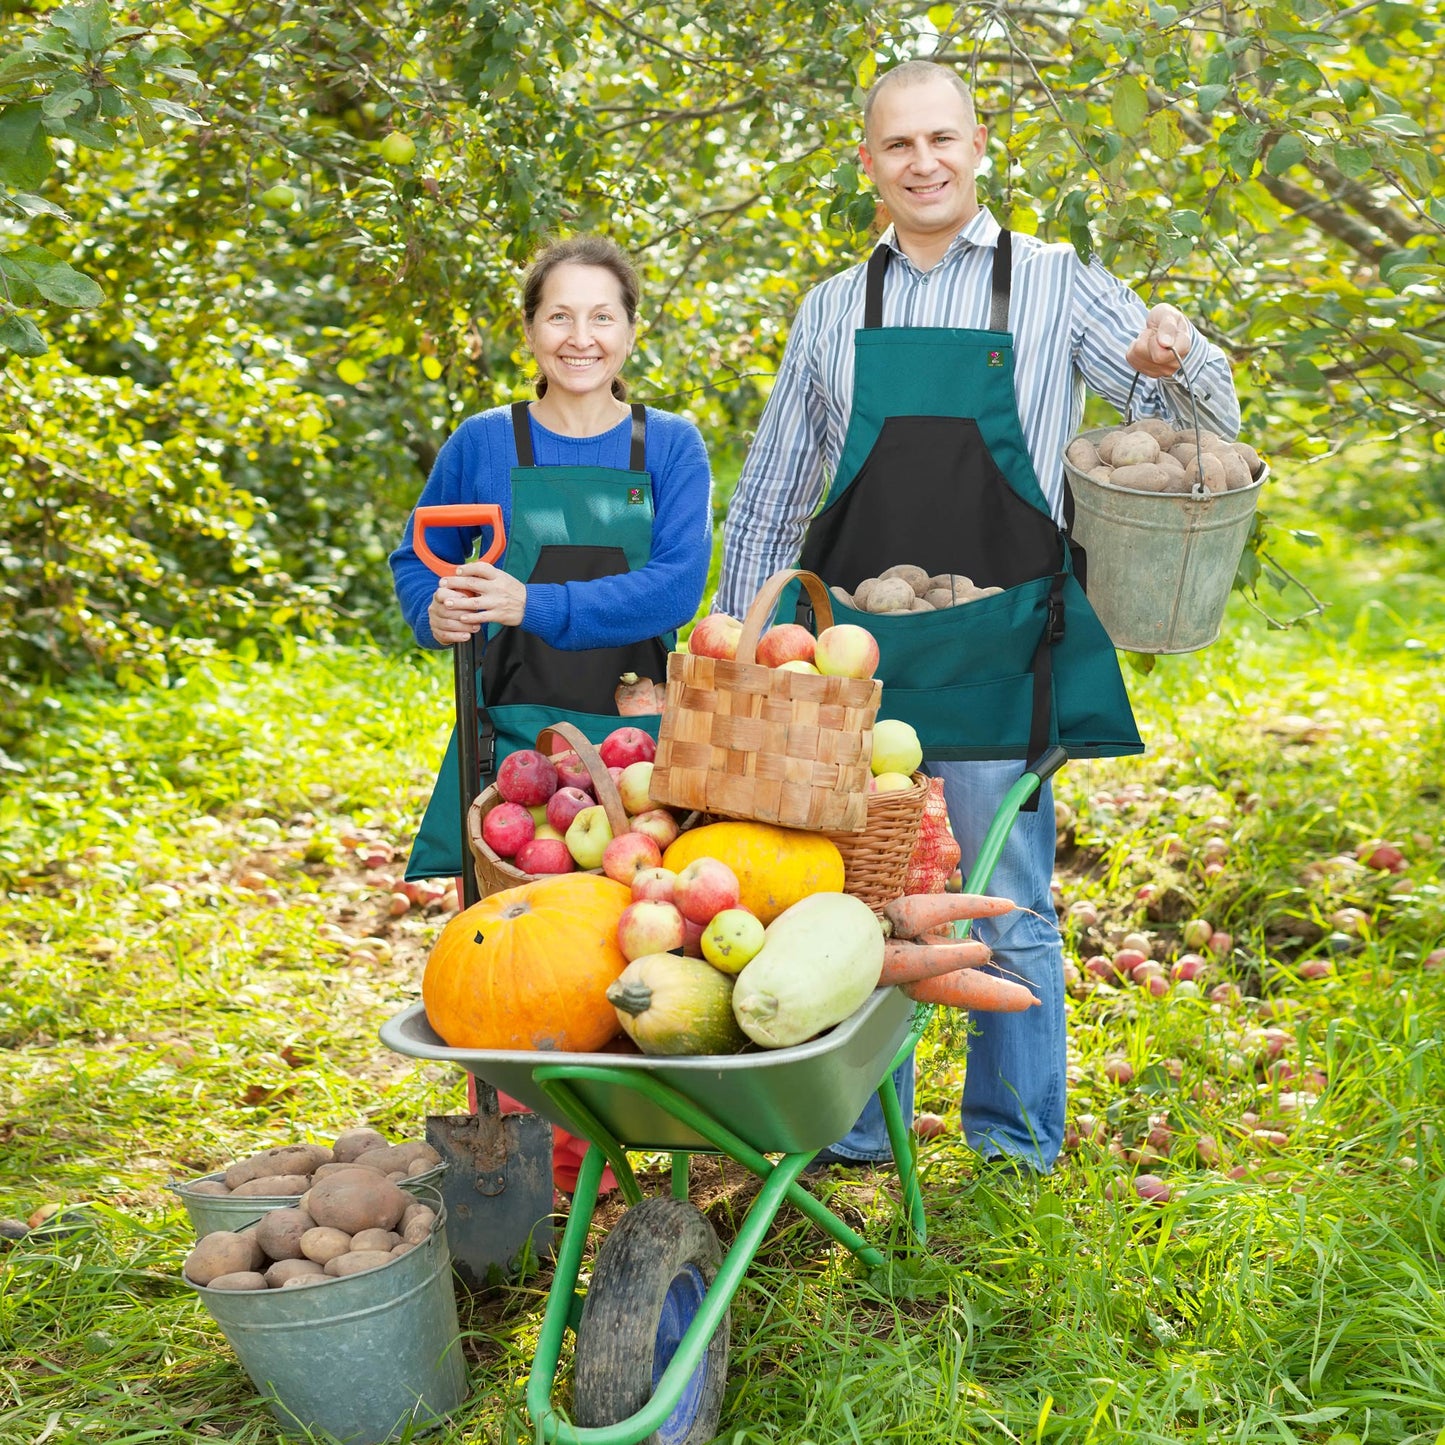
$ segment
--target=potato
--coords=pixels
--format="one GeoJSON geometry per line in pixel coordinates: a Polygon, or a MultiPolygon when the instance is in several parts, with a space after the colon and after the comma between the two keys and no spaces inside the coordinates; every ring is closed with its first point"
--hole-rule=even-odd
{"type": "Polygon", "coordinates": [[[242,1184],[258,1178],[292,1175],[310,1175],[325,1159],[317,1154],[317,1147],[303,1144],[273,1148],[233,1164],[224,1171],[224,1182],[233,1192],[242,1184]]]}
{"type": "Polygon", "coordinates": [[[424,1240],[415,1240],[413,1241],[403,1240],[403,1242],[394,1247],[390,1253],[392,1258],[398,1258],[416,1248],[419,1244],[424,1242],[424,1240]]]}
{"type": "Polygon", "coordinates": [[[351,1248],[352,1252],[389,1251],[402,1241],[402,1236],[390,1230],[380,1229],[367,1229],[359,1232],[351,1238],[351,1248]]]}
{"type": "Polygon", "coordinates": [[[1161,451],[1166,450],[1175,443],[1177,436],[1175,428],[1168,422],[1161,418],[1148,417],[1136,420],[1123,429],[1126,431],[1146,433],[1153,437],[1161,451]]]}
{"type": "Polygon", "coordinates": [[[263,1216],[256,1226],[256,1236],[266,1256],[273,1261],[294,1260],[302,1257],[300,1242],[303,1235],[314,1226],[314,1220],[301,1208],[286,1208],[272,1211],[263,1216]]]}
{"type": "Polygon", "coordinates": [[[901,564],[885,569],[880,575],[880,580],[887,580],[897,578],[907,582],[917,596],[922,596],[928,588],[929,576],[923,568],[909,564],[901,564]]]}
{"type": "Polygon", "coordinates": [[[1157,492],[1163,490],[1167,484],[1169,475],[1155,463],[1140,463],[1115,468],[1110,479],[1111,485],[1135,491],[1148,492],[1157,492]]]}
{"type": "Polygon", "coordinates": [[[975,594],[979,598],[984,598],[1002,594],[1004,590],[1003,586],[994,585],[985,588],[977,589],[975,594]]]}
{"type": "Polygon", "coordinates": [[[332,1277],[321,1271],[315,1274],[295,1275],[288,1279],[280,1286],[284,1289],[289,1289],[314,1286],[331,1282],[332,1277]]]}
{"type": "Polygon", "coordinates": [[[951,574],[938,574],[930,578],[930,590],[946,588],[951,592],[966,591],[974,586],[972,579],[964,574],[951,574]]]}
{"type": "Polygon", "coordinates": [[[1263,469],[1263,462],[1255,448],[1245,443],[1237,441],[1231,444],[1231,449],[1247,463],[1251,479],[1257,479],[1263,469]]]}
{"type": "Polygon", "coordinates": [[[926,595],[925,600],[933,609],[947,609],[955,604],[955,595],[952,588],[933,588],[926,595]]]}
{"type": "Polygon", "coordinates": [[[1156,463],[1161,448],[1156,439],[1147,432],[1131,432],[1119,437],[1111,451],[1110,462],[1116,469],[1138,465],[1156,463]]]}
{"type": "Polygon", "coordinates": [[[219,1276],[210,1282],[210,1288],[231,1291],[251,1291],[267,1289],[267,1281],[263,1275],[254,1271],[240,1271],[219,1276]]]}
{"type": "Polygon", "coordinates": [[[367,1228],[393,1228],[413,1200],[406,1192],[374,1171],[363,1167],[353,1167],[348,1170],[328,1175],[313,1186],[306,1197],[305,1209],[318,1224],[331,1226],[351,1234],[367,1228]]]}
{"type": "Polygon", "coordinates": [[[423,1220],[419,1217],[410,1223],[402,1226],[401,1235],[402,1241],[414,1244],[424,1243],[431,1235],[435,1228],[435,1218],[423,1220]]]}
{"type": "Polygon", "coordinates": [[[1155,464],[1169,474],[1171,478],[1177,477],[1182,479],[1184,472],[1184,464],[1169,451],[1162,451],[1155,464]]]}
{"type": "Polygon", "coordinates": [[[187,1193],[211,1196],[228,1196],[231,1192],[221,1180],[208,1180],[204,1179],[185,1187],[187,1193]]]}
{"type": "Polygon", "coordinates": [[[403,1214],[399,1227],[403,1234],[417,1222],[423,1222],[425,1227],[429,1231],[434,1225],[436,1218],[435,1211],[429,1206],[419,1201],[410,1204],[403,1214]]]}
{"type": "Polygon", "coordinates": [[[329,1261],[325,1267],[325,1272],[334,1277],[343,1277],[373,1269],[389,1263],[391,1259],[390,1251],[362,1251],[344,1254],[329,1261]]]}
{"type": "Polygon", "coordinates": [[[1245,459],[1235,448],[1231,448],[1218,454],[1224,465],[1227,490],[1241,489],[1250,486],[1253,480],[1249,465],[1245,459]]]}
{"type": "Polygon", "coordinates": [[[916,594],[910,583],[901,578],[880,578],[874,584],[868,595],[868,612],[876,614],[905,611],[909,610],[916,594]]]}
{"type": "Polygon", "coordinates": [[[926,599],[915,596],[907,610],[911,612],[931,612],[935,609],[926,599]]]}
{"type": "Polygon", "coordinates": [[[350,1163],[361,1154],[369,1150],[388,1146],[388,1140],[377,1130],[363,1127],[345,1131],[336,1138],[331,1148],[331,1161],[338,1163],[350,1163]]]}
{"type": "Polygon", "coordinates": [[[424,1141],[411,1141],[382,1149],[370,1150],[357,1157],[354,1163],[362,1167],[379,1169],[384,1173],[409,1173],[409,1167],[415,1160],[423,1160],[429,1169],[440,1163],[440,1156],[436,1150],[424,1141]]]}
{"type": "Polygon", "coordinates": [[[253,1232],[213,1231],[202,1237],[186,1258],[182,1268],[186,1278],[199,1285],[207,1285],[213,1280],[228,1274],[255,1271],[262,1264],[264,1256],[260,1245],[253,1232]]]}
{"type": "Polygon", "coordinates": [[[1197,479],[1201,480],[1205,490],[1211,493],[1218,493],[1227,489],[1227,480],[1224,459],[1216,454],[1207,452],[1202,456],[1203,465],[1202,472],[1197,458],[1187,463],[1185,469],[1186,478],[1192,487],[1197,479]]]}
{"type": "Polygon", "coordinates": [[[1124,433],[1120,430],[1113,430],[1108,432],[1096,442],[1096,450],[1100,462],[1106,465],[1112,465],[1112,456],[1114,447],[1119,439],[1124,433]]]}
{"type": "Polygon", "coordinates": [[[851,608],[856,608],[856,604],[852,595],[839,585],[832,585],[829,590],[834,599],[851,608]]]}
{"type": "Polygon", "coordinates": [[[1087,474],[1094,480],[1107,483],[1112,476],[1113,468],[1105,464],[1101,464],[1093,469],[1087,474]]]}
{"type": "Polygon", "coordinates": [[[354,1162],[333,1162],[325,1163],[319,1166],[311,1177],[311,1184],[313,1185],[323,1178],[338,1172],[353,1169],[357,1167],[354,1162]]]}
{"type": "Polygon", "coordinates": [[[334,1258],[348,1252],[351,1246],[351,1235],[339,1229],[323,1226],[315,1226],[302,1234],[298,1245],[304,1257],[324,1265],[334,1258]]]}
{"type": "Polygon", "coordinates": [[[273,1176],[263,1176],[249,1180],[232,1189],[233,1197],[272,1197],[299,1196],[306,1192],[312,1182],[310,1174],[289,1174],[273,1176]]]}
{"type": "Polygon", "coordinates": [[[1087,472],[1093,467],[1099,464],[1099,457],[1097,449],[1092,441],[1085,437],[1077,437],[1067,445],[1065,455],[1067,460],[1080,471],[1087,472]]]}
{"type": "Polygon", "coordinates": [[[273,1262],[265,1272],[265,1277],[268,1287],[280,1288],[295,1278],[307,1275],[325,1277],[322,1265],[312,1260],[304,1258],[288,1258],[273,1262]]]}

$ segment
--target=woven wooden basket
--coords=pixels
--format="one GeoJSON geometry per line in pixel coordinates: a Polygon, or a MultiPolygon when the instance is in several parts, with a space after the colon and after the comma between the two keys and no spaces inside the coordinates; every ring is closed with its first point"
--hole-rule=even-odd
{"type": "Polygon", "coordinates": [[[929,777],[921,771],[913,774],[910,788],[867,795],[867,823],[862,833],[840,832],[828,834],[841,853],[845,871],[844,891],[859,898],[880,915],[886,903],[904,894],[911,859],[918,840],[920,826],[928,796],[929,777]]]}
{"type": "Polygon", "coordinates": [[[735,659],[727,660],[675,652],[669,655],[667,690],[650,790],[654,802],[704,813],[814,831],[858,832],[866,825],[872,730],[882,690],[877,680],[814,675],[764,666],[755,661],[757,643],[786,585],[796,577],[808,590],[819,632],[832,625],[831,598],[821,580],[812,572],[788,570],[774,574],[760,589],[744,621],[735,659]]]}
{"type": "MultiPolygon", "coordinates": [[[[539,732],[536,747],[555,760],[574,750],[588,772],[596,799],[604,808],[615,837],[627,830],[627,815],[614,781],[593,744],[572,724],[560,721],[539,732]],[[548,749],[553,735],[567,743],[569,747],[548,749]]],[[[483,840],[482,825],[488,812],[503,801],[494,784],[482,791],[472,803],[467,815],[467,834],[481,896],[486,897],[500,891],[534,881],[535,875],[529,875],[493,851],[483,840]]],[[[586,871],[601,873],[600,868],[586,871]]]]}

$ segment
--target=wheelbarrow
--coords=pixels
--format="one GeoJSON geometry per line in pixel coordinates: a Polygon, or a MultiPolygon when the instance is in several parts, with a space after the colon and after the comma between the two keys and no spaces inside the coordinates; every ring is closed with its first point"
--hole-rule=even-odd
{"type": "MultiPolygon", "coordinates": [[[[456,1064],[589,1141],[557,1258],[526,1393],[526,1407],[541,1439],[569,1445],[701,1445],[716,1435],[725,1385],[732,1299],[783,1204],[787,1202],[869,1267],[882,1266],[886,1257],[797,1182],[818,1151],[846,1133],[873,1092],[881,1103],[900,1183],[908,1229],[918,1247],[926,1244],[926,1223],[911,1139],[891,1075],[919,1041],[933,1012],[895,988],[878,988],[851,1018],[818,1038],[787,1048],[736,1055],[662,1058],[610,1051],[570,1055],[448,1048],[431,1028],[419,1003],[382,1025],[382,1043],[406,1056],[456,1064]],[[723,1153],[763,1180],[761,1188],[726,1255],[705,1215],[688,1201],[688,1162],[693,1152],[723,1153]],[[629,1207],[599,1246],[585,1298],[576,1290],[604,1164],[610,1164],[629,1207]],[[644,1199],[627,1150],[671,1153],[671,1196],[644,1199]],[[571,1419],[565,1418],[552,1401],[565,1332],[575,1331],[571,1419]]],[[[984,892],[1018,812],[1067,757],[1056,747],[1024,771],[1000,804],[965,887],[984,892]]]]}

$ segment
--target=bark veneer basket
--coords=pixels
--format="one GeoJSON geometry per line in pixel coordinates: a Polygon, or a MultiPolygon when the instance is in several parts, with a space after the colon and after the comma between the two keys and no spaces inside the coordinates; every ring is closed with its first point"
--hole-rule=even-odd
{"type": "Polygon", "coordinates": [[[653,802],[704,813],[814,831],[854,833],[866,827],[873,725],[882,692],[878,680],[824,676],[764,666],[755,661],[757,643],[786,585],[796,577],[809,592],[818,632],[832,625],[831,599],[820,578],[808,571],[785,570],[773,575],[758,592],[745,620],[734,660],[673,652],[668,659],[667,694],[650,788],[653,802]]]}
{"type": "MultiPolygon", "coordinates": [[[[555,760],[574,750],[585,767],[593,786],[593,795],[604,808],[615,837],[627,830],[627,815],[614,781],[593,744],[572,724],[560,721],[539,732],[536,747],[555,760]],[[548,751],[548,743],[552,735],[564,740],[570,747],[548,751]]],[[[525,873],[509,860],[496,854],[483,840],[482,827],[486,814],[503,801],[494,784],[483,790],[473,802],[467,815],[467,834],[481,897],[534,881],[535,876],[525,873]]],[[[583,871],[602,873],[599,868],[583,871]]]]}
{"type": "Polygon", "coordinates": [[[828,833],[842,855],[845,873],[844,891],[861,899],[880,916],[885,904],[905,894],[910,862],[918,840],[919,830],[928,796],[929,777],[921,771],[913,773],[910,788],[867,795],[866,827],[860,832],[828,833]]]}

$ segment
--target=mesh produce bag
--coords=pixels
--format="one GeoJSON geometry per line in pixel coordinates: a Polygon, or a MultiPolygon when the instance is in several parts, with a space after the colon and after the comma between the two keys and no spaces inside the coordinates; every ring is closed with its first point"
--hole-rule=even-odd
{"type": "Polygon", "coordinates": [[[949,828],[942,779],[930,778],[916,845],[910,858],[905,887],[906,894],[925,894],[945,891],[947,881],[957,869],[961,858],[961,851],[949,828]]]}

